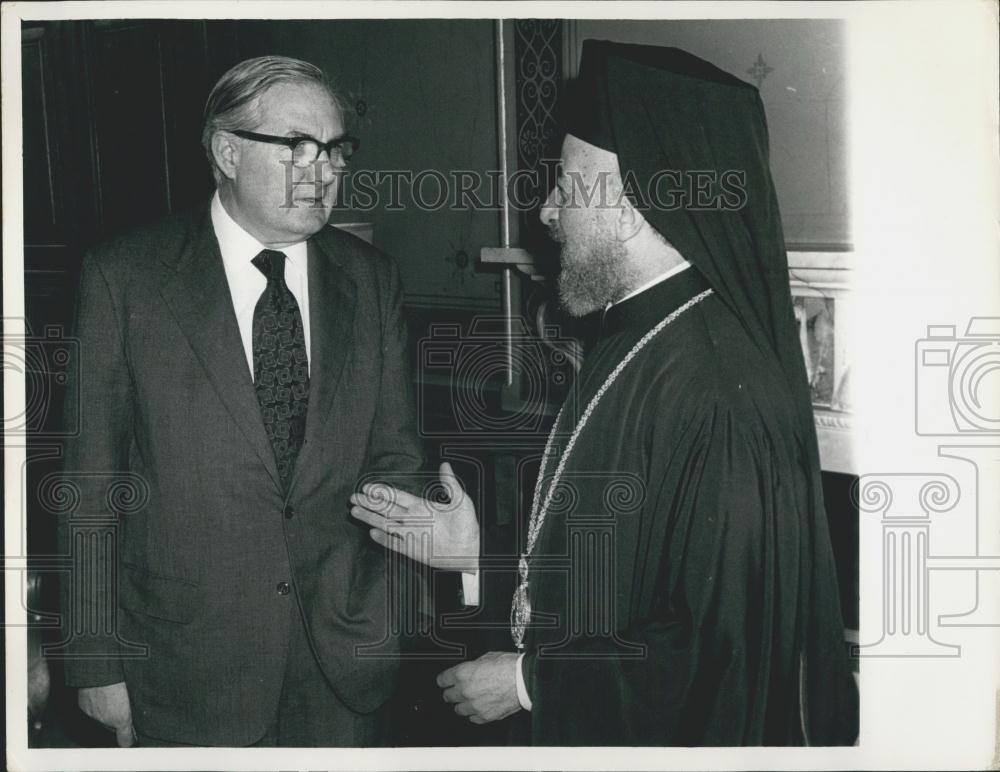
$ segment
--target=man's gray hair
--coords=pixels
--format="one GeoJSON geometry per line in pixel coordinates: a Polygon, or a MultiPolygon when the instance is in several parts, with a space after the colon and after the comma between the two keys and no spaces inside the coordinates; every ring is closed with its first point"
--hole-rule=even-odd
{"type": "Polygon", "coordinates": [[[330,80],[321,69],[305,61],[281,56],[263,56],[245,60],[228,70],[214,86],[207,100],[204,112],[204,122],[201,140],[214,173],[218,173],[211,145],[213,135],[220,130],[252,130],[260,125],[259,102],[261,95],[271,87],[280,83],[314,84],[326,90],[340,110],[344,113],[344,101],[330,80]]]}

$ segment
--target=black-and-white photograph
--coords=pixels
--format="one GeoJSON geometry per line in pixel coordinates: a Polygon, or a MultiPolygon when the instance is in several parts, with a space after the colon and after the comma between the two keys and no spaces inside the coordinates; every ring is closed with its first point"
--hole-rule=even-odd
{"type": "MultiPolygon", "coordinates": [[[[876,705],[894,667],[952,664],[955,688],[1000,627],[986,609],[1000,594],[1000,549],[980,522],[991,505],[990,435],[996,435],[997,352],[979,363],[974,382],[924,398],[926,416],[968,396],[979,452],[927,442],[929,463],[878,449],[873,362],[890,363],[912,447],[921,433],[921,387],[952,364],[923,352],[952,320],[927,309],[886,321],[883,359],[866,317],[867,279],[886,269],[871,244],[902,221],[872,211],[866,157],[856,52],[872,42],[843,6],[740,18],[706,2],[596,19],[589,4],[498,18],[468,4],[428,16],[412,3],[381,19],[375,6],[334,17],[318,3],[286,18],[249,18],[256,10],[179,18],[134,4],[135,15],[51,14],[40,4],[16,4],[4,14],[4,380],[6,456],[8,645],[17,636],[19,694],[16,768],[250,768],[211,749],[296,749],[271,758],[284,769],[347,765],[341,752],[407,749],[411,756],[349,757],[357,768],[612,768],[642,749],[732,752],[663,762],[701,768],[767,768],[771,763],[838,768],[893,766],[866,723],[886,720],[876,705]],[[937,516],[962,502],[974,527],[944,532],[937,516]],[[510,749],[565,749],[569,758],[502,755],[510,749]],[[11,234],[11,159],[19,217],[11,234]],[[317,761],[301,749],[338,749],[317,761]]],[[[1000,692],[996,671],[982,673],[983,730],[970,723],[969,758],[990,758],[988,705],[1000,692]]],[[[1000,317],[988,295],[965,312],[980,319],[972,342],[1000,340],[1000,317]]],[[[990,220],[971,204],[961,219],[971,240],[990,220]]],[[[918,215],[923,198],[894,205],[918,215]]]]}

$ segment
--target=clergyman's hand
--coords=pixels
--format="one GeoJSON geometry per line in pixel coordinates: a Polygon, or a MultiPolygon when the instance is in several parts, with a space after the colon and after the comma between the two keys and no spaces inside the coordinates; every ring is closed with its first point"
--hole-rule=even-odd
{"type": "Polygon", "coordinates": [[[443,699],[454,705],[455,712],[468,718],[473,723],[482,724],[502,719],[521,709],[517,694],[516,677],[519,655],[515,653],[489,652],[476,660],[462,663],[439,674],[436,679],[439,687],[443,689],[443,699]]]}
{"type": "Polygon", "coordinates": [[[132,747],[136,741],[136,735],[133,727],[129,695],[124,681],[106,686],[79,688],[78,703],[83,712],[109,729],[115,732],[117,744],[121,747],[132,747]]]}
{"type": "Polygon", "coordinates": [[[362,491],[351,496],[351,515],[371,526],[370,535],[378,543],[428,566],[457,571],[472,572],[478,570],[480,543],[479,527],[474,506],[463,490],[449,465],[446,461],[440,468],[440,480],[449,500],[443,503],[431,501],[385,485],[372,484],[362,486],[362,491]]]}

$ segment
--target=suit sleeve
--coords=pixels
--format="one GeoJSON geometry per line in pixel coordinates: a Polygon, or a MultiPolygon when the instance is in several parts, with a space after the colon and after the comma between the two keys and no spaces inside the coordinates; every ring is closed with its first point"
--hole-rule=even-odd
{"type": "Polygon", "coordinates": [[[369,435],[366,471],[370,473],[393,473],[404,477],[419,470],[423,466],[424,453],[417,431],[413,387],[409,364],[407,327],[403,311],[403,293],[398,269],[394,261],[389,261],[387,270],[383,274],[380,288],[382,341],[381,374],[379,382],[379,406],[369,435]]]}
{"type": "MultiPolygon", "coordinates": [[[[378,274],[378,293],[381,309],[381,375],[379,382],[378,407],[369,433],[365,481],[382,480],[393,486],[417,495],[423,495],[427,476],[423,474],[424,450],[417,429],[413,381],[409,364],[408,331],[403,309],[403,292],[398,268],[394,260],[385,258],[384,267],[378,274]]],[[[386,553],[384,557],[393,595],[400,610],[414,627],[422,631],[434,615],[432,570],[396,553],[386,553]]],[[[409,647],[413,643],[404,639],[403,645],[409,647]]]]}
{"type": "Polygon", "coordinates": [[[58,514],[57,531],[61,554],[69,557],[70,569],[62,575],[60,598],[66,682],[71,686],[98,686],[124,681],[117,630],[117,590],[119,523],[115,502],[137,493],[141,483],[128,473],[132,430],[133,394],[124,346],[120,310],[116,308],[107,278],[98,262],[90,254],[84,260],[74,326],[77,362],[69,368],[68,398],[64,410],[64,425],[71,434],[66,443],[62,482],[65,505],[58,514]]]}

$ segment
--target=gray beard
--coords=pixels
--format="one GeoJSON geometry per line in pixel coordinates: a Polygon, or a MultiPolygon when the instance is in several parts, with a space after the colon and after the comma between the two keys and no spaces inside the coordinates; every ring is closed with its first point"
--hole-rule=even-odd
{"type": "Polygon", "coordinates": [[[628,277],[627,264],[627,251],[623,244],[612,238],[597,238],[575,250],[563,241],[561,257],[562,268],[558,280],[558,294],[563,307],[572,317],[581,317],[603,308],[627,294],[628,277]]]}

